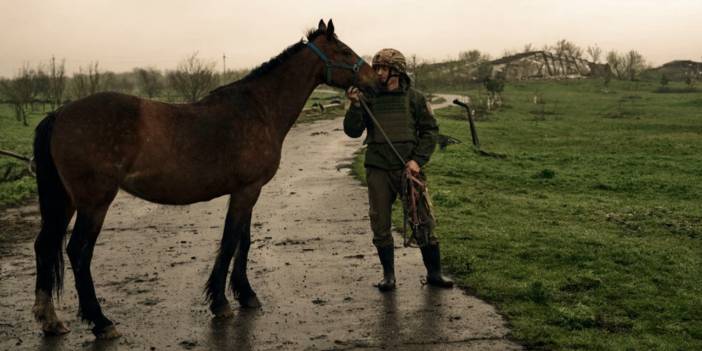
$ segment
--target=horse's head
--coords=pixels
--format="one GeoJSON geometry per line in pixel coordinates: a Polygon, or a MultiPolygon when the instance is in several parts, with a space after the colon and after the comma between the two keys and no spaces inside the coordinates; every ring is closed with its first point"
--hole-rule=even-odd
{"type": "Polygon", "coordinates": [[[308,35],[308,47],[322,60],[325,65],[322,75],[322,81],[328,85],[346,89],[351,86],[355,86],[364,91],[374,91],[377,87],[377,80],[376,75],[371,66],[350,48],[335,36],[333,21],[330,19],[327,25],[321,19],[317,30],[308,35]]]}

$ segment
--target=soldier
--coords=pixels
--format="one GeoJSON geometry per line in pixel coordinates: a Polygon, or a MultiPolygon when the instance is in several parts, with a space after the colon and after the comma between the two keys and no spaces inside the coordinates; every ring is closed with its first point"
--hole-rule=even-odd
{"type": "MultiPolygon", "coordinates": [[[[383,268],[384,278],[376,286],[382,291],[395,290],[394,257],[394,245],[391,233],[391,212],[393,203],[401,190],[402,177],[405,168],[422,180],[426,179],[421,168],[428,162],[435,148],[438,131],[438,127],[430,106],[422,94],[411,86],[411,81],[406,71],[406,61],[402,53],[394,49],[382,49],[373,57],[372,66],[376,72],[381,90],[371,98],[365,98],[355,86],[348,89],[347,96],[351,103],[344,120],[344,132],[352,138],[360,137],[367,129],[365,163],[370,208],[369,214],[373,238],[383,268]],[[360,98],[366,99],[369,107],[395,148],[406,162],[402,162],[362,108],[360,98]]],[[[420,248],[427,271],[427,284],[449,288],[453,286],[453,282],[441,274],[439,243],[433,232],[434,222],[429,209],[424,202],[420,202],[418,208],[421,225],[413,232],[414,238],[420,248]]]]}

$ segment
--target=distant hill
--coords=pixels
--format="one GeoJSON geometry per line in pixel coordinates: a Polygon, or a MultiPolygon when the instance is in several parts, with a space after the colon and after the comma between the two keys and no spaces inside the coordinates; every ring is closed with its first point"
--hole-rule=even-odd
{"type": "Polygon", "coordinates": [[[676,60],[663,64],[662,66],[646,70],[643,74],[646,78],[655,79],[659,79],[664,73],[668,79],[672,81],[684,81],[688,75],[699,78],[702,77],[702,62],[698,62],[689,60],[676,60]]]}

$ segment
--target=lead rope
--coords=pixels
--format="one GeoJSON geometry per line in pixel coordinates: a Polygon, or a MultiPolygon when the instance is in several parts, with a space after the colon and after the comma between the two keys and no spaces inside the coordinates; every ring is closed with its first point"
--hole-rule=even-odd
{"type": "MultiPolygon", "coordinates": [[[[403,247],[409,247],[411,243],[411,237],[408,233],[408,224],[412,224],[412,233],[418,233],[419,225],[422,224],[418,212],[419,201],[425,201],[425,205],[429,211],[431,217],[431,205],[428,199],[428,195],[425,183],[415,176],[405,167],[403,173],[401,184],[401,196],[403,207],[403,247]]],[[[368,106],[362,96],[360,102],[363,108],[392,150],[400,162],[406,166],[406,162],[392,143],[384,130],[368,106]]],[[[428,231],[423,233],[425,242],[428,242],[428,231]]]]}
{"type": "Polygon", "coordinates": [[[404,159],[394,146],[387,135],[382,127],[371,111],[363,98],[361,97],[360,102],[365,111],[369,116],[375,125],[378,129],[385,140],[390,146],[396,157],[400,160],[403,165],[406,165],[406,161],[404,159]]]}

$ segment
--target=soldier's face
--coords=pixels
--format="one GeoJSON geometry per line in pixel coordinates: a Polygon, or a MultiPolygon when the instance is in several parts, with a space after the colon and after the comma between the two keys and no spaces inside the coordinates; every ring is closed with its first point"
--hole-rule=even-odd
{"type": "Polygon", "coordinates": [[[374,69],[377,75],[378,79],[378,81],[382,84],[387,84],[388,78],[390,74],[390,68],[386,66],[380,65],[376,65],[376,66],[372,68],[374,69]]]}

